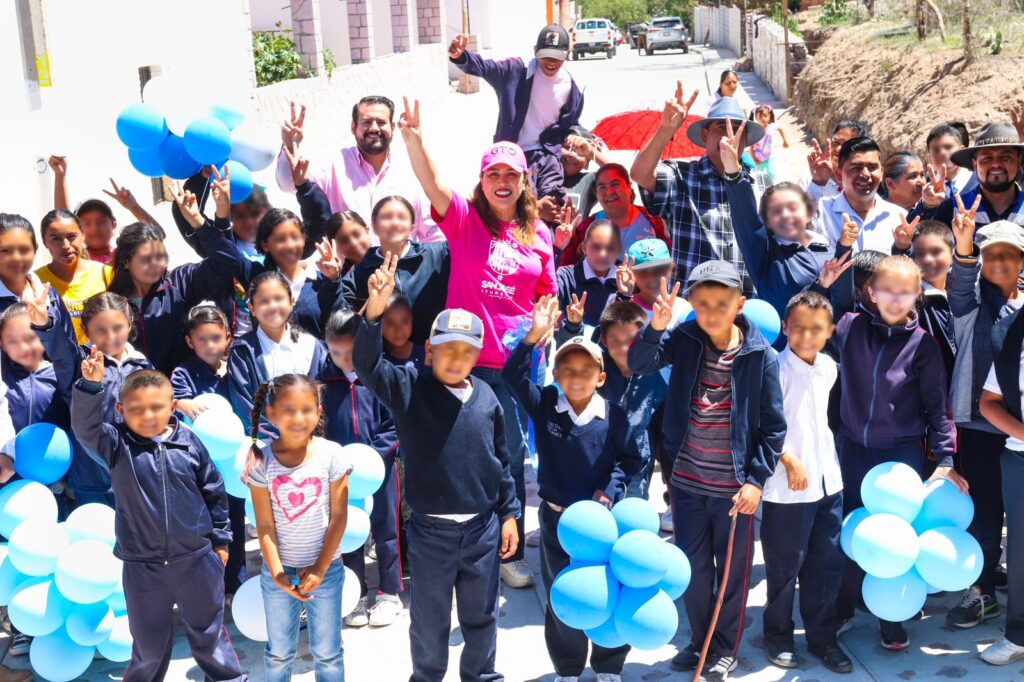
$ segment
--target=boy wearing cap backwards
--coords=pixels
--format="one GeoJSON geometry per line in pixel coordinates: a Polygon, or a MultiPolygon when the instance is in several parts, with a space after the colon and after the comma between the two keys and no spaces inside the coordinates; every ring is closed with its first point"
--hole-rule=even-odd
{"type": "Polygon", "coordinates": [[[527,66],[520,57],[497,61],[485,59],[466,49],[470,38],[462,33],[452,40],[448,52],[451,63],[469,75],[481,77],[493,87],[499,100],[499,113],[494,140],[519,143],[527,155],[534,190],[538,198],[551,197],[561,205],[565,197],[563,169],[559,161],[563,143],[571,134],[580,132],[579,121],[583,106],[583,94],[569,73],[562,68],[570,48],[570,37],[563,27],[553,24],[541,30],[534,49],[535,57],[527,66]]]}
{"type": "MultiPolygon", "coordinates": [[[[557,535],[557,526],[564,509],[581,500],[594,500],[609,507],[624,494],[627,482],[641,467],[640,455],[625,412],[619,406],[606,402],[596,391],[605,381],[603,355],[597,345],[581,336],[569,340],[555,352],[553,375],[561,388],[561,392],[553,385],[541,388],[530,381],[530,364],[534,349],[545,344],[554,332],[559,316],[557,296],[549,295],[538,300],[534,306],[531,329],[504,365],[503,377],[536,426],[536,446],[540,462],[538,478],[539,485],[542,576],[548,593],[556,575],[569,565],[569,557],[561,547],[557,535]]],[[[562,623],[552,611],[549,602],[545,617],[545,642],[559,682],[576,682],[586,666],[589,642],[585,633],[562,623]]],[[[605,648],[594,643],[591,655],[591,664],[600,682],[618,682],[629,647],[605,648]]]]}
{"type": "Polygon", "coordinates": [[[462,309],[446,309],[436,319],[425,347],[429,372],[384,361],[380,319],[394,290],[397,260],[383,266],[370,278],[364,318],[356,334],[353,360],[356,372],[366,386],[392,411],[402,445],[406,471],[406,495],[413,512],[409,528],[409,557],[411,566],[410,643],[414,682],[440,682],[446,674],[453,588],[457,595],[459,622],[465,645],[460,662],[461,679],[499,680],[503,677],[494,670],[496,646],[499,560],[514,554],[519,541],[516,523],[521,511],[510,472],[502,408],[489,385],[469,375],[482,349],[484,329],[480,318],[462,309]]]}
{"type": "Polygon", "coordinates": [[[693,639],[672,661],[673,668],[690,671],[696,667],[714,608],[716,582],[727,581],[723,603],[710,648],[705,680],[724,680],[736,666],[736,657],[743,630],[743,614],[752,555],[753,519],[763,489],[781,454],[786,431],[777,359],[756,326],[741,314],[744,302],[741,276],[731,262],[708,261],[691,270],[686,293],[696,319],[680,323],[665,336],[679,289],[678,282],[670,291],[664,278],[650,324],[644,328],[628,352],[630,370],[647,374],[672,365],[663,424],[666,451],[677,454],[672,476],[672,502],[675,543],[689,556],[693,579],[683,598],[693,639]],[[726,579],[721,574],[728,549],[731,515],[742,514],[736,525],[730,574],[726,579]]]}

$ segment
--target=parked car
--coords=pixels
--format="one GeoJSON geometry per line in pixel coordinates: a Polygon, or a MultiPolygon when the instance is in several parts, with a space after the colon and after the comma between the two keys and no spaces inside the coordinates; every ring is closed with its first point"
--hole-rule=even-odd
{"type": "Polygon", "coordinates": [[[646,34],[645,54],[650,55],[656,50],[675,49],[681,49],[684,53],[688,53],[688,45],[689,37],[688,32],[681,18],[677,16],[667,16],[652,19],[646,34]]]}
{"type": "Polygon", "coordinates": [[[604,53],[609,60],[616,55],[616,47],[613,24],[608,20],[603,18],[590,18],[577,21],[571,33],[572,42],[571,59],[577,60],[588,54],[604,53]]]}

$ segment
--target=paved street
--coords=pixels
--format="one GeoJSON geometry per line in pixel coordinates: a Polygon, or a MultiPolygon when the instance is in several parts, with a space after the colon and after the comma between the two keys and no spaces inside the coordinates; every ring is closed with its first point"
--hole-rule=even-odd
{"type": "MultiPolygon", "coordinates": [[[[944,628],[944,613],[959,595],[928,602],[925,621],[909,624],[913,645],[908,652],[889,654],[879,648],[875,620],[861,613],[842,641],[856,662],[856,671],[843,680],[903,680],[972,677],[1007,680],[1024,674],[1024,666],[1017,665],[1001,671],[986,666],[977,659],[977,650],[998,637],[1002,620],[963,633],[944,628]]],[[[595,56],[568,66],[585,90],[586,106],[584,125],[591,126],[602,117],[628,109],[657,108],[672,94],[676,79],[683,79],[687,92],[699,86],[705,98],[717,85],[719,72],[733,61],[711,50],[642,56],[621,48],[614,61],[595,56]]],[[[496,114],[495,98],[485,83],[481,94],[465,96],[452,93],[424,109],[425,133],[442,174],[458,188],[468,190],[474,180],[480,151],[490,139],[496,114]]],[[[554,679],[543,643],[543,594],[538,589],[514,590],[502,587],[497,667],[510,681],[537,680],[548,682],[554,679]]],[[[390,628],[345,630],[345,657],[348,679],[357,682],[406,680],[411,672],[408,651],[408,613],[390,628]]],[[[732,678],[746,681],[836,679],[826,669],[809,661],[793,672],[770,667],[761,648],[761,614],[765,599],[764,572],[759,550],[751,576],[747,615],[748,629],[739,653],[739,668],[732,678]]],[[[622,678],[628,681],[688,678],[670,670],[667,660],[690,639],[680,601],[680,621],[684,624],[672,645],[653,652],[632,652],[622,678]]],[[[202,675],[189,656],[187,643],[179,630],[168,680],[202,680],[202,675]]],[[[234,643],[253,680],[262,680],[262,644],[247,640],[229,625],[234,643]]],[[[96,660],[85,679],[95,682],[120,678],[123,666],[96,660]]],[[[747,93],[757,102],[774,100],[751,72],[739,75],[747,93]]],[[[457,680],[461,637],[453,617],[448,680],[457,680]]],[[[803,168],[804,149],[795,126],[790,137],[793,147],[783,153],[795,162],[794,178],[803,168]]],[[[312,664],[303,636],[301,658],[296,669],[296,680],[313,681],[312,664]]],[[[526,527],[537,528],[535,487],[533,483],[526,527]]],[[[250,540],[250,566],[258,566],[258,546],[250,540]]],[[[268,190],[274,203],[287,204],[273,186],[268,190]]],[[[536,568],[539,564],[536,549],[529,549],[527,559],[536,568]]],[[[27,658],[6,661],[13,667],[27,668],[27,658]]],[[[653,498],[661,510],[661,486],[656,483],[653,498]]],[[[628,165],[632,154],[620,153],[616,155],[628,165]]],[[[272,178],[264,172],[259,179],[272,185],[272,178]]],[[[6,641],[0,638],[0,651],[6,648],[6,641]]],[[[589,671],[583,680],[595,679],[589,671]]]]}

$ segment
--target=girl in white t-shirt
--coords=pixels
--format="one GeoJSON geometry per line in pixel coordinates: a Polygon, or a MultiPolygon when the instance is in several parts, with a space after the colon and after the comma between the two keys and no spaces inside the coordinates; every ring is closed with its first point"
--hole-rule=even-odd
{"type": "Polygon", "coordinates": [[[326,682],[344,681],[341,602],[344,574],[340,542],[346,526],[350,466],[344,461],[340,445],[322,438],[323,424],[320,385],[307,375],[284,374],[261,385],[254,396],[251,460],[247,470],[264,564],[261,576],[268,640],[264,655],[265,679],[269,682],[290,681],[298,642],[300,614],[304,608],[308,616],[309,648],[314,659],[316,679],[326,682]],[[265,415],[281,435],[266,446],[257,441],[260,418],[265,415]]]}

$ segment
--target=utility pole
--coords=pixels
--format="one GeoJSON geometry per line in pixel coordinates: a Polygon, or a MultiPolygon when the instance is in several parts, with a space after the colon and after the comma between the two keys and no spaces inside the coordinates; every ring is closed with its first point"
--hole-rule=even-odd
{"type": "Polygon", "coordinates": [[[785,101],[788,106],[792,90],[791,76],[792,72],[791,65],[791,58],[788,23],[789,13],[787,0],[782,0],[782,12],[784,37],[785,79],[786,86],[785,101]]]}

